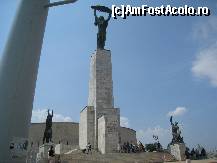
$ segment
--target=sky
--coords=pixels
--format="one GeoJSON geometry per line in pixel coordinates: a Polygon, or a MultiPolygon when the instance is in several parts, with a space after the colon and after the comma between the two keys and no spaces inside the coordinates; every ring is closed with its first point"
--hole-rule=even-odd
{"type": "MultiPolygon", "coordinates": [[[[173,115],[175,121],[179,122],[185,142],[189,147],[195,147],[198,143],[209,149],[217,148],[217,41],[217,18],[216,14],[217,2],[212,0],[206,1],[202,0],[192,1],[182,0],[173,2],[168,0],[149,1],[143,0],[119,0],[113,1],[99,0],[85,1],[80,0],[74,4],[51,8],[49,12],[41,55],[33,109],[32,122],[45,122],[46,109],[53,109],[55,114],[54,121],[70,121],[79,122],[79,115],[81,110],[87,105],[90,57],[96,48],[96,39],[97,27],[94,26],[94,16],[90,6],[98,4],[109,6],[114,5],[127,4],[135,6],[139,6],[146,4],[149,6],[159,6],[169,4],[173,6],[182,6],[186,4],[197,7],[200,6],[206,6],[210,8],[211,12],[211,16],[193,17],[182,16],[176,17],[153,17],[149,16],[137,17],[129,17],[124,20],[120,18],[116,19],[111,19],[107,32],[106,49],[110,49],[112,53],[113,77],[115,107],[121,108],[121,122],[122,126],[129,127],[136,130],[138,139],[145,143],[150,143],[154,142],[152,135],[158,135],[161,142],[165,148],[171,140],[171,131],[170,127],[169,116],[173,115]]],[[[20,0],[1,0],[0,5],[0,58],[2,55],[5,44],[20,0]]]]}

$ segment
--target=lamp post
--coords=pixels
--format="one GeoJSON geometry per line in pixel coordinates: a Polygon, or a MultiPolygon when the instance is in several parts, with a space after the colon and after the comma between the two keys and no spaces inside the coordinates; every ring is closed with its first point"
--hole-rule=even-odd
{"type": "Polygon", "coordinates": [[[36,82],[41,51],[46,23],[49,7],[51,7],[73,3],[77,0],[68,0],[50,3],[49,0],[21,0],[13,25],[2,56],[0,66],[0,152],[0,162],[9,163],[25,163],[28,144],[28,132],[31,122],[31,118],[36,82]]]}

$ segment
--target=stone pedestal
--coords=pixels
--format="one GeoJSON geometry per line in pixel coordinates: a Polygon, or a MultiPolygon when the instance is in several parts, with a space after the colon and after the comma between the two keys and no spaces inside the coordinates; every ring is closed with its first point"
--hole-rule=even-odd
{"type": "Polygon", "coordinates": [[[88,106],[94,106],[95,109],[100,112],[101,109],[106,108],[112,108],[114,107],[113,90],[112,70],[111,54],[111,50],[105,50],[97,49],[93,55],[91,56],[90,69],[89,91],[88,102],[88,106]]]}
{"type": "Polygon", "coordinates": [[[43,162],[48,161],[49,155],[48,157],[48,152],[51,146],[53,146],[55,150],[55,144],[53,143],[48,143],[41,145],[39,148],[39,154],[38,152],[36,162],[39,163],[45,163],[43,162]]]}
{"type": "MultiPolygon", "coordinates": [[[[94,149],[99,151],[104,154],[107,153],[112,153],[117,152],[118,146],[121,142],[120,131],[120,109],[114,107],[113,88],[112,72],[111,51],[103,49],[97,49],[93,55],[91,56],[90,69],[89,93],[88,100],[88,105],[82,110],[80,114],[79,135],[79,145],[81,149],[85,149],[88,143],[90,143],[94,149]]],[[[129,140],[136,140],[136,134],[132,134],[134,138],[129,140]]],[[[124,141],[128,141],[129,139],[126,135],[124,141]]],[[[123,133],[130,129],[125,129],[123,133]]]]}
{"type": "Polygon", "coordinates": [[[113,151],[116,147],[118,143],[119,137],[120,115],[119,109],[114,108],[113,91],[112,68],[111,55],[111,51],[103,49],[97,49],[95,53],[91,56],[90,71],[89,91],[88,102],[88,106],[84,108],[81,112],[80,116],[79,133],[79,145],[81,149],[84,149],[89,142],[97,151],[100,148],[101,153],[107,153],[113,151]],[[114,127],[115,132],[111,133],[114,130],[109,130],[111,124],[113,124],[113,129],[114,127]],[[110,136],[103,136],[109,131],[111,132],[110,136]],[[116,143],[110,143],[114,141],[116,143]],[[98,126],[98,121],[100,123],[98,126]],[[100,140],[97,138],[100,137],[100,140]]]}
{"type": "Polygon", "coordinates": [[[180,143],[178,144],[179,143],[171,145],[170,146],[170,151],[171,155],[173,155],[174,156],[176,160],[182,161],[185,160],[185,153],[186,147],[184,143],[180,143]]]}
{"type": "Polygon", "coordinates": [[[95,111],[93,106],[87,106],[81,111],[80,115],[79,132],[79,145],[80,149],[85,149],[88,143],[90,143],[93,147],[94,141],[94,137],[95,131],[94,133],[95,126],[94,128],[95,122],[95,111]]]}
{"type": "MultiPolygon", "coordinates": [[[[108,115],[110,114],[106,115],[105,115],[98,119],[98,149],[102,154],[109,153],[115,153],[118,151],[119,137],[119,127],[120,127],[119,123],[119,119],[118,114],[108,115]]],[[[114,110],[116,110],[115,108],[114,110]]]]}
{"type": "Polygon", "coordinates": [[[111,55],[111,51],[109,50],[101,49],[97,49],[95,53],[91,56],[90,69],[89,93],[88,100],[88,106],[93,106],[95,110],[95,114],[94,135],[94,147],[97,151],[98,145],[98,120],[102,115],[101,111],[102,112],[106,108],[114,108],[113,91],[112,70],[111,55]]]}

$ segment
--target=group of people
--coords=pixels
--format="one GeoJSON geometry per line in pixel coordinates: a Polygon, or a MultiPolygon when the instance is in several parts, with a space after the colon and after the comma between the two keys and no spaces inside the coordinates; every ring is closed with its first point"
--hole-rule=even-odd
{"type": "MultiPolygon", "coordinates": [[[[138,144],[128,143],[130,142],[126,142],[122,145],[118,144],[118,152],[123,153],[134,153],[145,152],[145,148],[143,144],[140,141],[138,144]]],[[[81,151],[86,154],[91,154],[92,152],[92,146],[89,142],[84,150],[83,148],[81,151]]]]}
{"type": "Polygon", "coordinates": [[[145,148],[143,144],[140,142],[138,144],[128,143],[130,142],[125,142],[124,144],[120,146],[119,144],[118,151],[121,153],[134,153],[145,152],[145,148]]]}
{"type": "Polygon", "coordinates": [[[207,154],[205,149],[203,147],[201,150],[195,149],[193,148],[190,152],[190,149],[188,148],[186,148],[185,155],[186,155],[186,159],[196,160],[201,159],[203,159],[207,157],[207,154]]]}

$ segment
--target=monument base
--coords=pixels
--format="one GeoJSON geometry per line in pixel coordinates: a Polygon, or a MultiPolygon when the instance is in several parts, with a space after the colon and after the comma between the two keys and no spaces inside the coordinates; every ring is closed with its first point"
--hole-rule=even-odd
{"type": "Polygon", "coordinates": [[[119,113],[119,109],[113,108],[111,112],[114,114],[109,114],[102,116],[98,119],[98,149],[102,154],[111,153],[116,153],[118,152],[119,136],[119,131],[120,125],[119,118],[120,120],[119,113]]]}
{"type": "Polygon", "coordinates": [[[170,151],[171,155],[173,155],[174,156],[176,160],[181,161],[185,160],[185,153],[186,147],[184,143],[180,143],[178,144],[179,143],[170,145],[170,151]]]}
{"type": "Polygon", "coordinates": [[[36,162],[39,163],[43,163],[47,161],[48,161],[49,155],[48,157],[48,152],[52,145],[54,150],[55,148],[55,144],[53,143],[46,143],[42,145],[39,147],[39,153],[37,155],[36,162]]]}

